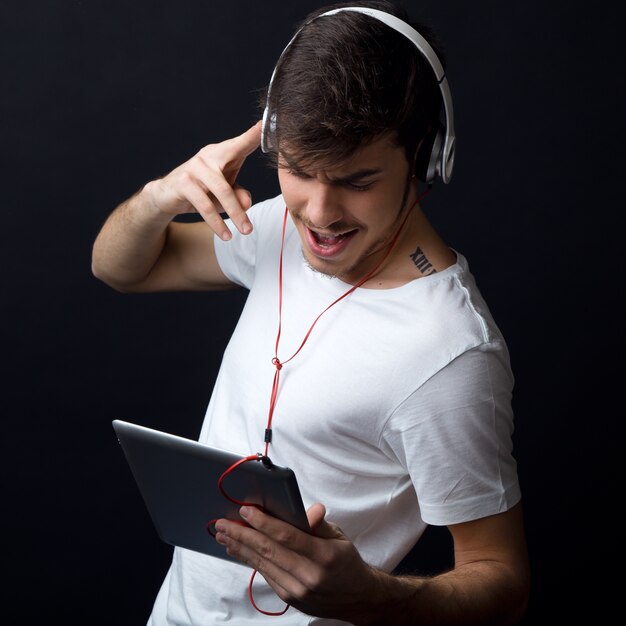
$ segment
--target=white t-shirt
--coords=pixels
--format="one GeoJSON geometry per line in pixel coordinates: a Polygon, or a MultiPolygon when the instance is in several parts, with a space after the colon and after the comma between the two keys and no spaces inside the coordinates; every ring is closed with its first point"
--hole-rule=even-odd
{"type": "MultiPolygon", "coordinates": [[[[339,525],[367,562],[388,571],[393,570],[429,525],[449,525],[503,512],[521,499],[512,447],[513,417],[511,407],[513,381],[506,344],[475,284],[464,257],[457,253],[456,265],[390,290],[358,289],[320,316],[302,350],[291,360],[317,316],[351,287],[340,280],[316,273],[304,262],[298,233],[289,217],[283,255],[282,325],[278,355],[283,365],[273,420],[273,437],[268,454],[274,462],[294,469],[306,507],[321,501],[327,508],[327,519],[339,525]]],[[[219,266],[232,281],[249,289],[249,296],[224,355],[199,440],[246,455],[262,451],[275,367],[273,363],[278,325],[278,273],[284,202],[280,195],[249,209],[254,233],[242,237],[234,228],[231,242],[215,241],[219,266]]],[[[247,599],[250,568],[177,548],[173,562],[157,598],[149,625],[279,624],[289,626],[344,623],[312,618],[291,607],[284,616],[273,618],[259,614],[247,599]]],[[[258,575],[254,593],[256,604],[271,612],[285,606],[258,575]]]]}

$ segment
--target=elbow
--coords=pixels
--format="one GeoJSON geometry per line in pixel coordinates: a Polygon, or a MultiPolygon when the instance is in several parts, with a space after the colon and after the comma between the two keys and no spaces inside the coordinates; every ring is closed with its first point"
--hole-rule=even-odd
{"type": "Polygon", "coordinates": [[[94,258],[92,258],[91,267],[91,271],[93,276],[97,279],[107,284],[109,283],[107,279],[106,274],[94,258]]]}
{"type": "Polygon", "coordinates": [[[132,293],[136,291],[131,285],[125,284],[115,279],[115,277],[106,272],[104,268],[94,260],[92,260],[91,267],[92,276],[99,280],[119,293],[132,293]]]}
{"type": "Polygon", "coordinates": [[[502,622],[503,626],[516,626],[521,623],[525,616],[529,605],[531,584],[528,572],[523,575],[518,576],[516,580],[511,584],[507,590],[506,607],[507,605],[506,616],[502,622]]]}
{"type": "Polygon", "coordinates": [[[97,240],[93,246],[91,258],[91,273],[95,278],[116,290],[121,291],[118,286],[114,278],[108,270],[107,272],[107,265],[104,261],[105,257],[100,252],[97,240]]]}

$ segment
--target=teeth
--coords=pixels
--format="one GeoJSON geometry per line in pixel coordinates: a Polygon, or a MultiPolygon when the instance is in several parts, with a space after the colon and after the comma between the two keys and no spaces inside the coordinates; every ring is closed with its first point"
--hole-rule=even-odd
{"type": "Polygon", "coordinates": [[[339,241],[347,236],[354,231],[350,231],[338,234],[333,234],[325,235],[321,233],[315,231],[311,231],[314,236],[318,242],[330,244],[335,243],[339,241]]]}
{"type": "Polygon", "coordinates": [[[326,236],[317,234],[317,238],[319,242],[319,243],[328,245],[333,244],[340,240],[343,236],[343,235],[326,236]]]}

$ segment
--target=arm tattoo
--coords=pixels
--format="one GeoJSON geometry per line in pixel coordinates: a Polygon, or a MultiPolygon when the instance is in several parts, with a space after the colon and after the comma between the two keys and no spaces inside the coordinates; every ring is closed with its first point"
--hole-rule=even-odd
{"type": "Polygon", "coordinates": [[[422,274],[427,275],[431,274],[436,273],[436,271],[430,262],[426,257],[421,248],[418,246],[415,251],[415,252],[410,255],[410,257],[417,268],[422,274]]]}

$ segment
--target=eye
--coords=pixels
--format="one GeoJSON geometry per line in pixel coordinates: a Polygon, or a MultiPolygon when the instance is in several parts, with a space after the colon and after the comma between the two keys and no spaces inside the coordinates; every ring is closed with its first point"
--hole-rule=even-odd
{"type": "Polygon", "coordinates": [[[312,179],[311,175],[299,170],[289,169],[287,171],[289,175],[293,176],[300,179],[312,179]]]}
{"type": "Polygon", "coordinates": [[[374,183],[373,181],[369,182],[358,182],[360,183],[352,182],[347,182],[343,184],[350,189],[355,191],[360,192],[366,191],[372,187],[374,183]]]}

